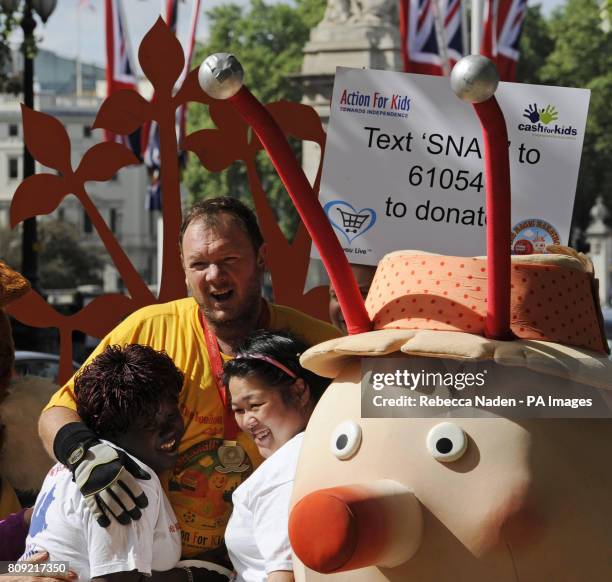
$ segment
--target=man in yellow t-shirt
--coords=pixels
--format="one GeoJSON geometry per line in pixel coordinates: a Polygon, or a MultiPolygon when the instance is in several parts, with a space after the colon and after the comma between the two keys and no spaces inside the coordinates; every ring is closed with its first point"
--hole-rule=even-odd
{"type": "MultiPolygon", "coordinates": [[[[220,377],[222,362],[234,355],[241,342],[255,329],[289,330],[310,345],[339,336],[334,327],[290,308],[267,303],[261,296],[261,284],[265,268],[266,248],[253,213],[234,198],[216,198],[196,204],[184,220],[181,230],[181,249],[186,281],[193,297],[143,308],[127,318],[103,339],[86,364],[111,344],[141,343],[168,353],[185,376],[179,403],[186,430],[181,442],[159,442],[159,449],[177,457],[175,469],[162,480],[182,529],[184,557],[203,556],[219,547],[231,509],[231,493],[260,462],[256,448],[246,434],[237,431],[220,377]]],[[[103,527],[109,523],[109,512],[122,522],[140,518],[139,507],[147,506],[137,481],[132,476],[146,478],[139,470],[96,439],[81,422],[75,410],[72,379],[52,397],[40,420],[41,437],[47,448],[62,462],[72,469],[91,510],[103,527]]]]}

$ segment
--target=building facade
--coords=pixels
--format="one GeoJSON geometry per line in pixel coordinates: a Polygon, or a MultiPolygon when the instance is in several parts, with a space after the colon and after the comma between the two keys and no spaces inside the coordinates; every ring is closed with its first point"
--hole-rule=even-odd
{"type": "MultiPolygon", "coordinates": [[[[35,109],[57,118],[65,127],[71,142],[73,168],[76,168],[85,152],[103,139],[103,131],[91,129],[103,99],[96,92],[104,82],[104,69],[93,65],[82,65],[81,70],[82,85],[77,97],[75,61],[57,56],[47,51],[40,51],[35,61],[35,109]]],[[[103,183],[91,182],[86,184],[87,192],[137,270],[149,286],[157,281],[157,214],[145,210],[147,179],[145,167],[141,165],[124,168],[112,180],[103,183]]],[[[0,229],[10,228],[9,214],[12,197],[23,178],[23,132],[20,107],[21,97],[3,94],[0,98],[0,229]]],[[[38,218],[42,220],[54,219],[73,224],[82,235],[82,244],[97,248],[105,261],[104,273],[100,274],[104,282],[102,292],[112,292],[121,289],[122,283],[110,260],[81,203],[74,195],[68,195],[51,215],[38,218]]],[[[36,172],[55,171],[44,168],[37,163],[36,172]]]]}

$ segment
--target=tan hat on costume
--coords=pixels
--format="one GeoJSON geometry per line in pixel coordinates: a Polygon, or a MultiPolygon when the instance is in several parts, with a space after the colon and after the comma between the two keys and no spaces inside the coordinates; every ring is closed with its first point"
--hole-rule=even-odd
{"type": "Polygon", "coordinates": [[[550,247],[551,254],[512,257],[510,328],[516,339],[508,341],[492,340],[483,336],[487,305],[487,259],[445,256],[413,251],[399,251],[388,254],[381,260],[366,300],[366,306],[374,331],[327,341],[306,351],[301,359],[302,365],[322,375],[334,378],[349,357],[382,356],[398,352],[412,355],[471,360],[491,360],[501,364],[522,366],[535,371],[559,376],[601,388],[612,388],[612,363],[607,356],[608,351],[591,263],[585,256],[565,247],[550,247]]]}

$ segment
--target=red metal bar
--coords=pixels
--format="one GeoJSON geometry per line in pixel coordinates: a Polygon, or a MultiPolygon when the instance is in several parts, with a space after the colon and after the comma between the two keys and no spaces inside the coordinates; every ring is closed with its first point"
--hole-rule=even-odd
{"type": "Polygon", "coordinates": [[[349,334],[354,334],[370,331],[372,326],[352,271],[344,253],[314,192],[296,159],[284,135],[271,115],[257,100],[244,85],[234,96],[228,99],[236,108],[242,117],[254,130],[268,154],[310,235],[319,252],[337,295],[349,334]]]}
{"type": "Polygon", "coordinates": [[[488,280],[487,285],[487,313],[485,325],[485,334],[487,338],[503,340],[511,339],[510,322],[511,250],[511,195],[507,128],[503,114],[495,96],[481,103],[474,103],[473,106],[481,124],[484,143],[487,224],[486,233],[488,280]]]}

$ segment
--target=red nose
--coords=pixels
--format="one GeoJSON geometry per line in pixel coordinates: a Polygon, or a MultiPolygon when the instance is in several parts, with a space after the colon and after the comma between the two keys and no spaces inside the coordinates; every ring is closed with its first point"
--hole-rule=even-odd
{"type": "Polygon", "coordinates": [[[376,563],[387,541],[387,534],[384,517],[379,510],[378,504],[367,488],[358,486],[325,489],[309,494],[297,503],[291,513],[289,523],[289,535],[293,549],[304,564],[315,571],[326,573],[355,569],[376,563]]]}
{"type": "Polygon", "coordinates": [[[289,535],[293,549],[302,562],[311,569],[323,573],[328,573],[351,570],[370,566],[395,567],[409,560],[419,549],[423,532],[423,517],[419,502],[413,493],[397,482],[389,480],[381,480],[362,485],[342,486],[316,491],[307,495],[296,504],[291,512],[289,522],[289,535]]]}

